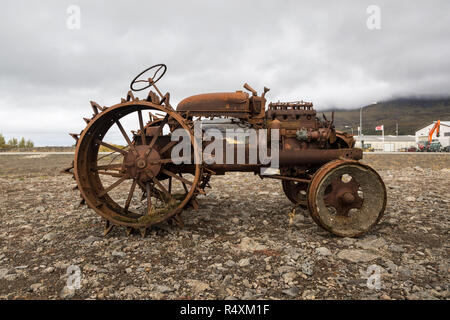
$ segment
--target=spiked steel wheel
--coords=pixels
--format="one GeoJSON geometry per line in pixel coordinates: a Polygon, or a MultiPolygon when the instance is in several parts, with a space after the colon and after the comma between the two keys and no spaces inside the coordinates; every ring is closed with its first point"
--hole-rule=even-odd
{"type": "Polygon", "coordinates": [[[105,234],[109,232],[114,225],[125,226],[128,235],[134,228],[144,233],[149,226],[172,218],[176,223],[180,221],[179,215],[184,207],[199,193],[198,184],[201,177],[201,165],[197,160],[191,179],[182,176],[170,158],[170,147],[174,145],[170,138],[170,134],[163,134],[164,128],[170,124],[170,129],[179,128],[186,130],[189,134],[194,157],[197,157],[198,146],[192,134],[192,129],[182,117],[170,108],[144,100],[135,99],[129,94],[129,100],[108,108],[97,108],[100,112],[96,112],[78,138],[74,163],[74,175],[82,197],[90,207],[107,220],[105,234]],[[131,139],[122,124],[122,119],[129,121],[130,117],[139,122],[139,129],[131,139]],[[123,137],[126,146],[124,147],[106,141],[105,137],[113,136],[113,125],[123,137]],[[142,114],[144,110],[150,111],[150,120],[145,127],[142,114]],[[101,146],[113,152],[105,154],[99,152],[101,146]],[[140,188],[143,196],[138,201],[135,194],[140,188]],[[156,111],[165,114],[157,118],[152,112],[156,111]],[[129,187],[122,186],[128,181],[129,187]],[[178,182],[178,190],[174,185],[178,182]]]}
{"type": "Polygon", "coordinates": [[[318,225],[331,232],[337,235],[345,237],[356,237],[365,233],[380,221],[384,212],[386,205],[386,191],[385,186],[380,176],[370,167],[357,161],[345,160],[334,160],[324,165],[316,172],[308,189],[308,205],[312,218],[318,225]]]}

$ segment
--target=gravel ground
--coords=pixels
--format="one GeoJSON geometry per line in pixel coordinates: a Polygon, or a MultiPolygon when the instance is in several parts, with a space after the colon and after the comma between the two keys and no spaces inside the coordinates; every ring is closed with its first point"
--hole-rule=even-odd
{"type": "Polygon", "coordinates": [[[388,204],[384,218],[370,233],[357,239],[335,237],[317,226],[305,211],[297,209],[293,218],[288,217],[293,208],[283,193],[279,181],[262,180],[250,173],[236,173],[213,177],[207,196],[199,197],[200,211],[186,210],[183,215],[185,228],[164,224],[153,228],[145,239],[136,234],[127,237],[124,230],[116,228],[106,237],[102,236],[103,222],[95,212],[85,207],[78,207],[79,195],[72,188],[75,184],[71,177],[57,172],[71,162],[69,155],[0,156],[0,299],[11,299],[218,299],[449,299],[449,269],[450,155],[406,155],[367,155],[364,160],[379,171],[388,188],[388,204]],[[72,291],[65,286],[75,278],[71,268],[79,269],[81,276],[80,288],[72,291]],[[368,269],[376,272],[369,277],[369,284],[380,284],[379,290],[368,285],[368,269]]]}

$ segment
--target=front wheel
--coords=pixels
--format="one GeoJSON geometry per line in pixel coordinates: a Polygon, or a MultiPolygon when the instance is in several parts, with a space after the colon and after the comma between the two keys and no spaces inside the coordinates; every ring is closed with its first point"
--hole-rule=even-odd
{"type": "Polygon", "coordinates": [[[383,215],[386,205],[387,194],[384,183],[376,171],[370,167],[357,161],[351,160],[334,160],[322,166],[314,175],[308,190],[308,207],[313,220],[321,227],[339,236],[346,237],[357,237],[367,232],[375,225],[379,222],[383,215]]]}

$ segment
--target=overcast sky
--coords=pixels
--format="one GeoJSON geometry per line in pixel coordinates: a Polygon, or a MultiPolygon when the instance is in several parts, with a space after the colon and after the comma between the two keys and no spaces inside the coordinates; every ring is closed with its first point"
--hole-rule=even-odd
{"type": "Polygon", "coordinates": [[[314,102],[316,108],[355,108],[392,97],[415,95],[450,95],[450,1],[360,1],[190,1],[61,1],[32,1],[2,0],[0,15],[0,133],[9,138],[13,136],[31,138],[37,146],[74,144],[67,132],[79,132],[85,125],[81,118],[92,115],[88,100],[94,100],[103,105],[115,104],[126,95],[130,80],[145,67],[164,62],[169,67],[166,75],[159,83],[160,90],[171,93],[173,106],[186,97],[197,93],[240,90],[246,81],[260,92],[264,85],[272,89],[267,95],[268,101],[301,99],[314,102]],[[81,29],[71,30],[67,27],[69,5],[78,5],[81,11],[81,29]],[[381,29],[369,30],[366,23],[370,15],[366,10],[371,4],[380,7],[381,29]]]}

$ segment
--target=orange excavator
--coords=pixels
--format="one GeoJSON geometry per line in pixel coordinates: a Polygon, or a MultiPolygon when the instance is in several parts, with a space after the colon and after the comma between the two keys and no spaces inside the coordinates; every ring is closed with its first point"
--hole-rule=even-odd
{"type": "Polygon", "coordinates": [[[441,147],[441,146],[440,142],[433,142],[433,135],[435,131],[436,133],[436,137],[440,137],[440,120],[437,120],[434,124],[432,128],[430,130],[428,136],[428,141],[424,143],[419,143],[418,146],[418,151],[423,152],[433,152],[440,151],[441,147]]]}
{"type": "Polygon", "coordinates": [[[429,133],[428,140],[430,144],[432,141],[432,137],[434,132],[436,131],[436,137],[439,137],[440,135],[440,120],[437,120],[437,121],[431,129],[429,133]]]}

